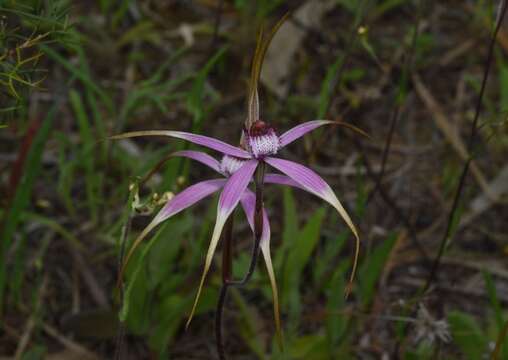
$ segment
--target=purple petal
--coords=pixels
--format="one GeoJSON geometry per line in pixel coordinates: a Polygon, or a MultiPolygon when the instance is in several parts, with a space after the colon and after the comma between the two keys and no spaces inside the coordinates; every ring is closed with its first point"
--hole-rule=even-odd
{"type": "Polygon", "coordinates": [[[190,324],[198,302],[206,276],[210,268],[214,253],[224,226],[228,218],[240,200],[242,195],[246,189],[253,176],[258,164],[258,160],[250,160],[245,162],[240,169],[235,172],[227,181],[219,199],[217,215],[216,221],[211,240],[205,259],[205,264],[198,290],[191,313],[187,322],[186,327],[190,324]]]}
{"type": "Polygon", "coordinates": [[[323,197],[328,195],[327,192],[330,188],[324,180],[312,170],[300,164],[287,160],[276,158],[269,157],[265,158],[265,162],[288,176],[292,180],[301,186],[301,187],[319,197],[323,197]]]}
{"type": "Polygon", "coordinates": [[[224,186],[226,182],[226,179],[216,179],[200,182],[191,186],[190,186],[170,199],[151,222],[140,234],[134,241],[122,265],[122,268],[120,272],[119,279],[122,279],[124,271],[131,257],[144,238],[158,225],[162,222],[167,219],[215,192],[224,186]]]}
{"type": "MultiPolygon", "coordinates": [[[[271,286],[272,290],[273,304],[274,316],[276,327],[276,331],[281,342],[282,340],[282,332],[280,319],[279,302],[277,286],[270,251],[270,226],[267,214],[263,207],[263,227],[260,242],[261,251],[264,258],[271,286]]],[[[247,189],[242,196],[241,203],[252,231],[254,232],[254,215],[256,198],[254,193],[247,189]]]]}
{"type": "Polygon", "coordinates": [[[227,179],[215,179],[200,182],[190,186],[176,195],[168,201],[153,220],[159,223],[176,214],[215,192],[221,188],[227,183],[227,179]]]}
{"type": "Polygon", "coordinates": [[[282,344],[282,328],[280,319],[279,300],[277,285],[270,252],[270,237],[268,240],[263,242],[260,244],[262,253],[264,258],[272,290],[273,305],[274,317],[276,327],[276,331],[279,339],[279,343],[282,344]]]}
{"type": "Polygon", "coordinates": [[[303,136],[307,133],[321,126],[330,124],[335,122],[328,120],[316,120],[312,121],[309,121],[292,128],[284,133],[280,137],[280,148],[285,146],[299,138],[303,136]]]}
{"type": "Polygon", "coordinates": [[[201,135],[178,131],[160,130],[150,130],[146,131],[141,131],[129,132],[113,136],[109,139],[122,139],[143,136],[166,136],[183,139],[199,145],[207,147],[225,154],[242,158],[248,159],[252,158],[251,154],[244,150],[221,141],[217,139],[201,135]]]}
{"type": "Polygon", "coordinates": [[[203,152],[187,150],[179,151],[175,152],[170,156],[184,157],[192,159],[197,161],[205,165],[222,174],[219,161],[207,154],[203,152]]]}
{"type": "MultiPolygon", "coordinates": [[[[247,219],[252,231],[254,231],[254,221],[255,199],[255,194],[247,188],[241,198],[241,203],[246,215],[247,219]]],[[[264,242],[270,241],[270,227],[269,222],[266,211],[263,208],[263,226],[261,240],[260,245],[264,242]]]]}
{"type": "Polygon", "coordinates": [[[288,176],[280,174],[269,173],[264,176],[264,183],[278,184],[281,185],[291,186],[299,188],[305,190],[301,185],[290,178],[288,176]]]}
{"type": "Polygon", "coordinates": [[[312,170],[300,164],[291,161],[275,158],[267,157],[264,161],[273,167],[285,174],[297,183],[305,190],[321,198],[332,205],[340,214],[351,229],[353,233],[357,236],[357,231],[350,218],[342,206],[329,185],[316,173],[312,170]]]}
{"type": "Polygon", "coordinates": [[[321,198],[333,206],[338,212],[353,233],[356,239],[355,256],[350,285],[355,274],[360,245],[360,241],[358,233],[351,219],[329,185],[316,173],[312,170],[302,165],[291,161],[275,158],[268,157],[263,160],[270,165],[288,176],[307,191],[321,198]]]}
{"type": "Polygon", "coordinates": [[[237,170],[229,179],[225,185],[220,197],[219,202],[218,210],[228,216],[237,205],[244,191],[253,177],[255,171],[258,165],[258,160],[250,160],[245,162],[240,169],[237,170]]]}

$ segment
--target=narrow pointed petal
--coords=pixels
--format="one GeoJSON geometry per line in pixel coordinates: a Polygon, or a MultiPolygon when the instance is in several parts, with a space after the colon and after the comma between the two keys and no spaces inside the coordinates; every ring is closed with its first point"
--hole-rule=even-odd
{"type": "Polygon", "coordinates": [[[123,274],[130,259],[137,248],[150,232],[158,225],[169,218],[183,210],[193,205],[199,201],[217,191],[224,186],[227,180],[225,179],[216,179],[214,180],[202,181],[187,188],[170,199],[151,222],[140,234],[134,241],[122,265],[119,275],[119,281],[123,278],[123,274]]]}
{"type": "Polygon", "coordinates": [[[314,130],[319,127],[333,123],[333,121],[327,120],[312,120],[314,121],[309,121],[302,124],[298,125],[287,131],[280,136],[280,146],[281,148],[285,146],[303,136],[309,132],[314,130]]]}
{"type": "Polygon", "coordinates": [[[198,290],[186,327],[188,327],[194,314],[204,283],[207,274],[212,262],[214,253],[221,235],[225,223],[239,202],[242,196],[253,176],[258,164],[258,160],[249,160],[228,179],[220,196],[218,206],[216,222],[213,232],[211,241],[206,255],[204,268],[198,290]]]}
{"type": "Polygon", "coordinates": [[[355,255],[353,263],[353,267],[346,295],[347,295],[355,275],[360,247],[360,241],[357,229],[356,228],[351,219],[331,188],[319,175],[312,170],[300,164],[291,161],[275,158],[268,157],[263,160],[273,167],[285,174],[307,191],[319,197],[327,202],[335,208],[353,233],[356,239],[355,248],[355,255]]]}
{"type": "Polygon", "coordinates": [[[285,175],[272,173],[269,173],[264,176],[264,182],[267,183],[274,184],[291,186],[299,188],[306,190],[301,185],[289,177],[285,175]]]}
{"type": "Polygon", "coordinates": [[[201,135],[186,132],[163,130],[148,130],[146,131],[141,131],[129,132],[109,137],[114,140],[121,139],[144,136],[165,136],[182,139],[186,140],[195,144],[203,146],[220,152],[229,155],[247,159],[252,157],[248,152],[244,150],[221,141],[217,139],[201,135]]]}
{"type": "MultiPolygon", "coordinates": [[[[266,266],[272,290],[274,318],[276,327],[276,331],[279,344],[282,348],[282,330],[280,318],[279,303],[278,291],[270,251],[270,241],[271,233],[269,221],[267,214],[263,207],[263,224],[262,235],[260,241],[260,247],[266,266]]],[[[246,190],[242,197],[241,202],[243,208],[252,231],[254,232],[254,226],[255,194],[249,190],[246,190]]]]}
{"type": "Polygon", "coordinates": [[[203,152],[198,151],[186,150],[174,152],[171,156],[180,157],[184,157],[192,159],[201,163],[205,165],[222,174],[220,167],[220,162],[211,156],[203,152]]]}
{"type": "Polygon", "coordinates": [[[320,120],[313,120],[299,125],[287,131],[280,136],[280,149],[303,136],[309,132],[314,130],[324,125],[336,125],[346,127],[357,132],[366,137],[370,139],[370,136],[362,130],[355,126],[345,122],[340,121],[320,120]]]}
{"type": "Polygon", "coordinates": [[[282,349],[283,347],[283,335],[281,323],[280,318],[280,314],[279,299],[277,285],[270,252],[270,236],[267,241],[262,241],[260,245],[262,254],[264,258],[265,263],[272,290],[273,305],[274,317],[276,327],[276,331],[279,344],[282,349]]]}

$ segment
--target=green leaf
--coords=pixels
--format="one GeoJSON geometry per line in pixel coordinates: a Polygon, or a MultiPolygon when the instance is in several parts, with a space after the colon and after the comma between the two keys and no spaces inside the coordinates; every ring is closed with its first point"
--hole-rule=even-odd
{"type": "Polygon", "coordinates": [[[95,148],[95,142],[86,112],[81,97],[78,92],[72,89],[69,95],[69,99],[76,116],[78,124],[80,136],[82,141],[80,159],[85,170],[85,183],[88,206],[93,222],[97,222],[98,218],[98,200],[97,196],[99,181],[98,174],[95,170],[93,149],[95,148]]]}
{"type": "Polygon", "coordinates": [[[181,216],[166,220],[163,227],[159,230],[155,236],[163,241],[156,241],[147,260],[147,267],[150,277],[147,287],[152,289],[169,280],[173,277],[178,253],[186,234],[196,225],[191,216],[181,216]]]}
{"type": "MultiPolygon", "coordinates": [[[[134,257],[131,263],[135,264],[132,271],[128,271],[128,275],[127,287],[125,291],[123,304],[119,316],[121,321],[125,321],[128,316],[130,307],[131,299],[137,293],[146,293],[147,291],[145,284],[148,280],[147,278],[146,259],[152,248],[158,241],[161,238],[160,235],[166,225],[164,223],[154,236],[150,240],[147,245],[143,247],[138,259],[134,257]]],[[[140,252],[139,251],[133,255],[135,256],[140,252]]],[[[129,267],[129,270],[133,267],[129,267]]]]}
{"type": "Polygon", "coordinates": [[[482,271],[483,277],[484,277],[485,285],[489,298],[491,307],[493,309],[499,331],[501,331],[504,325],[504,323],[501,305],[499,299],[497,295],[497,291],[493,280],[491,274],[486,271],[482,271]]]}
{"type": "Polygon", "coordinates": [[[358,273],[359,295],[364,306],[369,305],[373,298],[377,281],[389,256],[397,237],[395,233],[393,233],[381,244],[373,250],[371,254],[368,254],[361,266],[358,273]]]}
{"type": "Polygon", "coordinates": [[[498,57],[499,71],[500,98],[499,100],[501,112],[505,112],[508,111],[508,64],[504,63],[502,55],[498,57]]]}
{"type": "Polygon", "coordinates": [[[290,359],[306,359],[321,360],[329,359],[328,354],[326,351],[326,338],[322,335],[308,335],[297,338],[288,348],[289,355],[290,359]]]}
{"type": "Polygon", "coordinates": [[[9,210],[4,216],[0,239],[1,244],[0,253],[0,309],[3,309],[3,297],[5,289],[7,270],[5,257],[12,241],[13,235],[21,219],[21,214],[29,204],[34,182],[38,178],[41,168],[41,161],[45,144],[49,137],[53,124],[57,108],[55,104],[47,114],[36,134],[28,152],[24,166],[22,176],[18,185],[9,210]]]}
{"type": "Polygon", "coordinates": [[[93,92],[97,94],[107,108],[112,114],[114,108],[112,99],[99,87],[96,83],[82,68],[78,68],[59,53],[47,46],[41,44],[40,47],[43,52],[50,58],[61,65],[74,76],[80,80],[81,80],[84,85],[90,88],[93,92]]]}
{"type": "Polygon", "coordinates": [[[134,42],[140,42],[140,41],[153,39],[158,37],[157,34],[158,32],[153,21],[143,20],[136,23],[130,28],[123,33],[116,43],[116,46],[119,48],[134,42]]]}
{"type": "Polygon", "coordinates": [[[448,314],[448,321],[450,325],[451,331],[454,341],[458,346],[464,355],[469,359],[482,359],[488,349],[488,340],[474,318],[467,314],[457,311],[453,311],[448,314]]]}
{"type": "Polygon", "coordinates": [[[334,273],[326,289],[327,300],[326,309],[328,313],[326,320],[326,333],[328,341],[329,349],[332,354],[339,344],[347,327],[348,320],[345,314],[340,313],[344,308],[345,303],[344,292],[346,274],[350,267],[350,262],[349,260],[343,261],[334,273]]]}
{"type": "Polygon", "coordinates": [[[24,360],[39,360],[45,358],[47,354],[47,350],[45,346],[36,344],[33,346],[27,351],[22,355],[21,359],[24,360]]]}
{"type": "Polygon", "coordinates": [[[332,88],[337,73],[341,66],[344,60],[344,55],[340,55],[335,61],[327,70],[325,78],[321,86],[321,90],[319,100],[317,115],[317,119],[324,119],[328,110],[330,99],[334,92],[334,88],[332,88]]]}
{"type": "Polygon", "coordinates": [[[425,342],[422,342],[415,348],[408,349],[406,353],[404,355],[404,360],[432,360],[435,358],[434,355],[434,348],[425,342]]]}
{"type": "Polygon", "coordinates": [[[240,334],[251,350],[256,354],[258,359],[266,359],[264,346],[257,335],[263,327],[264,324],[260,321],[261,318],[255,306],[250,305],[236,288],[231,288],[231,294],[235,301],[236,305],[240,312],[241,316],[237,317],[239,321],[240,334]]]}
{"type": "Polygon", "coordinates": [[[222,57],[226,51],[228,47],[221,47],[215,54],[205,65],[199,72],[194,82],[191,90],[188,97],[187,102],[187,107],[189,111],[193,116],[193,123],[195,127],[199,127],[204,118],[205,111],[205,107],[203,103],[204,93],[204,87],[206,79],[212,69],[216,64],[222,57]]]}
{"type": "Polygon", "coordinates": [[[293,332],[298,328],[299,318],[301,310],[301,306],[299,290],[302,277],[302,272],[309,261],[310,257],[318,242],[321,229],[322,222],[325,215],[325,209],[320,207],[313,215],[296,238],[289,252],[283,275],[282,296],[282,304],[289,307],[289,322],[290,328],[293,332]]]}
{"type": "Polygon", "coordinates": [[[338,257],[350,235],[350,231],[342,231],[336,238],[326,241],[322,250],[320,250],[320,260],[315,263],[313,269],[314,269],[313,274],[315,284],[323,286],[325,285],[324,278],[331,268],[336,266],[336,262],[338,257]]]}
{"type": "Polygon", "coordinates": [[[284,187],[283,192],[283,207],[284,215],[283,224],[284,224],[282,236],[282,244],[275,254],[274,261],[274,266],[276,272],[283,267],[283,263],[286,258],[287,253],[290,248],[292,248],[298,233],[298,219],[293,192],[289,187],[284,187]]]}
{"type": "Polygon", "coordinates": [[[167,348],[172,339],[173,339],[184,319],[182,315],[186,312],[186,307],[189,301],[178,294],[168,294],[154,309],[157,315],[156,319],[157,319],[153,334],[150,336],[149,341],[150,347],[160,352],[167,348]]]}
{"type": "MultiPolygon", "coordinates": [[[[485,285],[489,298],[490,304],[493,310],[496,323],[498,333],[502,333],[505,325],[505,322],[503,314],[503,310],[498,296],[496,287],[493,279],[491,274],[486,271],[482,271],[485,281],[485,285]]],[[[508,354],[508,338],[504,338],[502,354],[501,358],[506,359],[508,354]]]]}

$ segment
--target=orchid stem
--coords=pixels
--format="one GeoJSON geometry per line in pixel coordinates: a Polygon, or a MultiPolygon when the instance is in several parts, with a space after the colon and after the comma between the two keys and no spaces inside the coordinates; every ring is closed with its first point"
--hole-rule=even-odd
{"type": "Polygon", "coordinates": [[[223,249],[222,264],[222,271],[223,283],[227,283],[231,280],[232,272],[232,233],[234,221],[234,213],[232,213],[225,226],[225,232],[223,249]]]}
{"type": "Polygon", "coordinates": [[[234,215],[232,213],[225,226],[225,231],[222,258],[222,278],[223,284],[221,288],[218,300],[215,318],[215,326],[217,349],[218,355],[221,360],[226,358],[225,354],[222,327],[222,323],[227,292],[232,273],[232,234],[234,222],[234,215]]]}
{"type": "Polygon", "coordinates": [[[223,339],[222,326],[222,321],[224,313],[224,307],[228,289],[229,283],[224,281],[220,291],[218,300],[215,318],[216,336],[217,349],[218,355],[220,360],[224,360],[226,359],[224,343],[223,339]]]}

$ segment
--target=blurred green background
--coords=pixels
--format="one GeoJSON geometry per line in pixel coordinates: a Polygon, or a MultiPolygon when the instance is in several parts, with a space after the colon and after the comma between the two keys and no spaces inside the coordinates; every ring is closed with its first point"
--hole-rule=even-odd
{"type": "MultiPolygon", "coordinates": [[[[292,13],[273,41],[264,64],[261,85],[261,114],[280,132],[314,118],[346,121],[370,133],[370,140],[342,128],[318,130],[285,149],[283,157],[305,163],[322,175],[332,186],[361,231],[362,247],[359,270],[351,296],[345,301],[344,290],[351,268],[352,236],[334,211],[309,195],[275,186],[267,186],[265,199],[272,225],[272,252],[279,287],[284,334],[284,352],[276,344],[269,282],[261,262],[248,286],[230,292],[225,315],[226,352],[235,359],[457,359],[508,358],[505,342],[508,298],[507,239],[506,231],[508,178],[506,112],[508,105],[508,27],[502,26],[497,38],[471,170],[438,275],[425,295],[420,294],[437,251],[467,153],[466,148],[485,65],[489,40],[499,8],[497,1],[340,0],[250,1],[80,0],[2,0],[0,6],[0,359],[111,359],[115,351],[120,307],[126,317],[124,359],[208,359],[216,357],[213,318],[221,281],[219,260],[209,277],[194,320],[186,332],[184,326],[195,295],[216,212],[216,197],[191,208],[161,225],[142,246],[127,270],[125,302],[120,304],[116,283],[121,233],[131,211],[132,188],[173,151],[195,147],[174,139],[146,138],[110,142],[107,136],[131,130],[168,129],[202,133],[236,145],[246,116],[246,92],[258,29],[270,27],[288,11],[292,13]]],[[[139,189],[140,202],[134,211],[128,239],[132,240],[154,216],[165,194],[177,192],[200,179],[214,178],[212,172],[188,161],[174,158],[164,162],[139,189]]],[[[238,215],[235,228],[234,274],[239,278],[248,268],[252,238],[246,221],[238,215]]]]}

